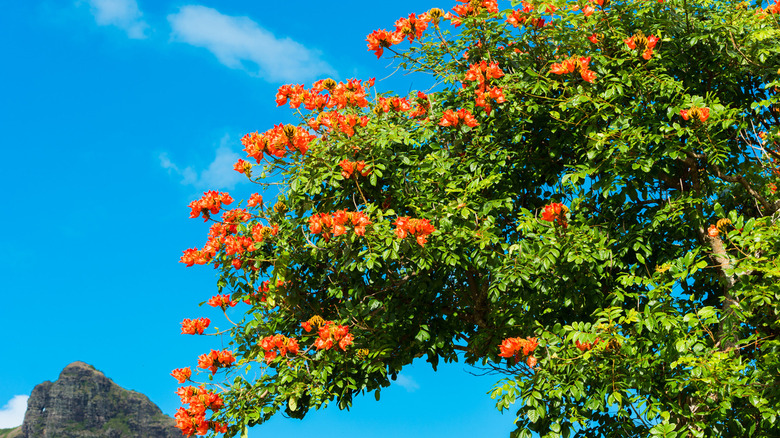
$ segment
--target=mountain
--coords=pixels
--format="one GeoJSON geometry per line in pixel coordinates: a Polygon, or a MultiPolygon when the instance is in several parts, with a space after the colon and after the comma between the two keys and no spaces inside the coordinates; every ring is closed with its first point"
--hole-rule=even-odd
{"type": "Polygon", "coordinates": [[[21,432],[21,426],[18,427],[9,429],[0,429],[0,438],[20,438],[22,437],[21,432]]]}
{"type": "Polygon", "coordinates": [[[82,362],[74,362],[63,369],[55,382],[45,381],[34,388],[28,402],[23,424],[20,429],[0,430],[0,438],[182,438],[182,432],[175,427],[175,420],[163,414],[161,410],[144,395],[136,392],[123,389],[92,366],[82,362]]]}

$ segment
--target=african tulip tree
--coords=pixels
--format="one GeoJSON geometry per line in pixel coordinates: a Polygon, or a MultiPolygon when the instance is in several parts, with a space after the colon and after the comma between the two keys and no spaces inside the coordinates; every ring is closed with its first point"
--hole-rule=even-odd
{"type": "MultiPolygon", "coordinates": [[[[498,5],[495,0],[460,0],[450,12],[435,9],[397,21],[394,28],[369,34],[368,47],[378,56],[393,56],[407,69],[432,74],[440,84],[434,91],[398,96],[377,91],[372,80],[321,80],[308,87],[289,84],[278,89],[277,104],[295,109],[301,122],[246,135],[242,141],[248,156],[234,167],[265,189],[271,181],[283,187],[276,199],[254,195],[242,206],[225,193],[210,192],[191,204],[192,216],[212,221],[206,246],[185,251],[184,264],[210,264],[219,271],[218,294],[208,302],[215,307],[242,306],[246,316],[223,334],[231,338],[230,348],[201,355],[198,374],[182,368],[173,373],[182,382],[213,374],[226,390],[190,385],[179,390],[185,405],[176,416],[186,435],[225,431],[230,437],[281,412],[296,418],[330,403],[347,408],[355,395],[388,386],[403,367],[421,356],[432,364],[459,360],[507,375],[490,391],[499,409],[517,409],[517,436],[776,436],[780,434],[779,245],[777,179],[780,56],[779,3],[764,8],[744,2],[699,0],[542,2],[498,5]]],[[[183,333],[204,333],[209,319],[184,320],[183,333]]]]}

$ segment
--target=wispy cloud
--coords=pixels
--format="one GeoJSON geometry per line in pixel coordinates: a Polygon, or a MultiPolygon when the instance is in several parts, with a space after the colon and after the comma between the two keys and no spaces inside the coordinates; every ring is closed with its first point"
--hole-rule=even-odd
{"type": "Polygon", "coordinates": [[[241,156],[230,148],[230,137],[226,134],[220,142],[219,146],[216,150],[215,157],[205,169],[199,170],[191,166],[182,167],[173,162],[166,152],[159,155],[160,165],[171,173],[181,177],[181,184],[186,185],[191,185],[198,189],[233,189],[235,185],[249,180],[243,175],[233,170],[233,166],[241,156]]]}
{"type": "Polygon", "coordinates": [[[101,26],[115,26],[125,31],[130,38],[137,39],[141,39],[146,38],[146,31],[149,26],[142,18],[142,14],[137,4],[136,0],[87,0],[97,24],[101,26]]]}
{"type": "Polygon", "coordinates": [[[209,50],[223,64],[231,68],[244,70],[272,82],[287,81],[291,82],[308,80],[325,75],[335,75],[333,68],[320,59],[320,52],[312,50],[289,38],[279,38],[248,17],[233,16],[225,15],[214,9],[198,5],[190,5],[180,8],[179,12],[167,16],[172,29],[172,39],[209,50]]]}
{"type": "Polygon", "coordinates": [[[0,411],[0,429],[7,428],[13,428],[21,425],[23,422],[29,396],[25,395],[15,395],[0,411]]]}
{"type": "Polygon", "coordinates": [[[408,392],[413,392],[420,388],[420,385],[411,377],[406,376],[402,375],[398,375],[396,381],[397,384],[402,387],[408,392]]]}

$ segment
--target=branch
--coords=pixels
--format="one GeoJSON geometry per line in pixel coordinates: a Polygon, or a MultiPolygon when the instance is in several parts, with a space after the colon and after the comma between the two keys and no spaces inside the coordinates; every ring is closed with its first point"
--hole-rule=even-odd
{"type": "Polygon", "coordinates": [[[732,176],[724,175],[717,165],[713,165],[713,168],[717,177],[728,182],[738,183],[744,187],[748,192],[752,196],[769,212],[766,214],[772,214],[777,211],[777,207],[773,204],[770,203],[762,196],[758,192],[754,190],[747,180],[742,175],[732,176]]]}
{"type": "Polygon", "coordinates": [[[718,337],[716,347],[719,343],[722,351],[726,351],[735,347],[737,340],[733,337],[729,338],[730,333],[727,332],[734,326],[734,313],[738,303],[730,291],[736,283],[736,276],[733,274],[728,276],[727,272],[733,270],[733,265],[719,236],[712,237],[700,226],[699,233],[712,249],[712,257],[719,267],[726,284],[724,298],[722,305],[722,310],[724,314],[723,320],[718,330],[718,337]]]}

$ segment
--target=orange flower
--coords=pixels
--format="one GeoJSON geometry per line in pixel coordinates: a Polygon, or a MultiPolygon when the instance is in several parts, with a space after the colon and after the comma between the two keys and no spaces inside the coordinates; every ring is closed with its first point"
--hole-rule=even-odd
{"type": "Polygon", "coordinates": [[[331,214],[323,213],[313,215],[309,220],[309,230],[314,234],[318,234],[322,233],[327,242],[331,236],[336,237],[347,233],[347,226],[352,226],[355,233],[360,236],[364,236],[366,231],[366,226],[373,224],[363,212],[350,212],[343,209],[331,214]]]}
{"type": "Polygon", "coordinates": [[[424,246],[427,241],[428,236],[435,231],[435,227],[426,219],[418,219],[406,217],[398,217],[394,224],[396,226],[395,233],[398,238],[403,239],[408,235],[413,235],[420,246],[424,246]]]}
{"type": "Polygon", "coordinates": [[[590,5],[586,5],[582,10],[585,17],[589,17],[591,15],[595,12],[595,9],[590,5]]]}
{"type": "Polygon", "coordinates": [[[588,71],[583,71],[581,74],[582,79],[586,81],[586,82],[593,83],[596,77],[596,73],[590,70],[586,70],[588,71]]]}
{"type": "Polygon", "coordinates": [[[694,106],[687,110],[681,110],[680,113],[684,120],[694,119],[699,119],[700,122],[705,122],[708,118],[710,113],[710,109],[706,107],[702,108],[694,106]]]}
{"type": "Polygon", "coordinates": [[[518,338],[507,338],[499,345],[500,351],[499,356],[508,358],[514,356],[517,351],[521,348],[516,344],[522,339],[518,338]]]}
{"type": "Polygon", "coordinates": [[[649,60],[652,56],[653,50],[659,40],[657,36],[651,35],[646,38],[642,32],[637,32],[636,34],[624,40],[624,42],[630,50],[638,49],[638,52],[642,52],[642,59],[649,60]]]}
{"type": "Polygon", "coordinates": [[[518,27],[524,24],[529,17],[530,12],[533,10],[533,5],[522,0],[523,9],[513,10],[512,13],[507,17],[506,21],[514,27],[518,27]]]}
{"type": "Polygon", "coordinates": [[[368,50],[373,50],[379,59],[383,53],[383,49],[398,44],[404,40],[404,34],[400,32],[390,32],[386,30],[376,30],[366,37],[366,41],[368,41],[368,50]]]}
{"type": "Polygon", "coordinates": [[[191,211],[190,217],[195,218],[200,216],[204,217],[204,221],[208,220],[211,214],[217,214],[222,207],[222,205],[228,205],[234,201],[228,193],[224,192],[219,193],[215,191],[207,191],[199,200],[194,201],[189,204],[191,211]]]}
{"type": "Polygon", "coordinates": [[[176,427],[182,430],[183,435],[187,436],[207,434],[209,429],[223,433],[227,430],[224,424],[205,420],[206,408],[216,412],[224,406],[224,402],[220,395],[206,390],[202,387],[197,387],[189,386],[180,388],[177,393],[180,397],[183,404],[189,405],[189,409],[179,408],[175,415],[176,423],[176,427]]]}
{"type": "Polygon", "coordinates": [[[261,195],[257,193],[255,193],[251,195],[247,204],[250,207],[261,206],[263,202],[263,199],[261,195]]]}
{"type": "Polygon", "coordinates": [[[257,342],[265,352],[265,360],[269,363],[279,355],[286,356],[288,352],[296,356],[299,352],[299,344],[295,338],[289,338],[281,334],[277,334],[272,336],[268,336],[257,342]]]}
{"type": "Polygon", "coordinates": [[[408,18],[402,18],[396,21],[395,25],[396,27],[396,33],[399,33],[408,37],[408,41],[411,42],[416,38],[421,38],[423,33],[427,28],[429,19],[428,19],[426,14],[418,18],[413,12],[408,18]]]}
{"type": "MultiPolygon", "coordinates": [[[[533,357],[531,355],[539,345],[537,338],[533,337],[522,338],[517,337],[513,338],[506,338],[499,346],[500,352],[498,356],[508,358],[514,357],[516,362],[518,362],[521,356],[526,356],[533,357]]],[[[533,361],[535,366],[536,359],[534,357],[533,361]]],[[[527,363],[531,368],[533,366],[527,363]]]]}
{"type": "Polygon", "coordinates": [[[346,179],[350,179],[353,173],[357,172],[364,176],[368,175],[370,173],[370,169],[365,169],[366,163],[363,161],[353,162],[345,159],[338,163],[342,169],[341,173],[342,177],[346,179]]]}
{"type": "Polygon", "coordinates": [[[171,374],[173,377],[177,379],[178,383],[183,383],[191,377],[192,371],[189,367],[184,368],[179,368],[172,371],[171,374]]]}
{"type": "Polygon", "coordinates": [[[458,116],[452,109],[448,109],[443,113],[441,121],[439,123],[440,126],[448,127],[451,126],[457,126],[458,122],[458,116]]]}
{"type": "Polygon", "coordinates": [[[224,309],[228,307],[234,307],[238,302],[229,300],[231,295],[225,294],[223,295],[217,295],[208,300],[208,304],[213,307],[221,307],[224,309]]]}
{"type": "Polygon", "coordinates": [[[349,327],[335,324],[333,321],[325,321],[318,331],[319,337],[315,342],[314,345],[318,350],[323,349],[331,349],[334,345],[338,345],[344,352],[348,346],[353,344],[353,335],[349,333],[349,327]]]}
{"type": "Polygon", "coordinates": [[[461,120],[469,127],[475,127],[479,125],[478,121],[476,119],[469,110],[465,109],[460,109],[456,112],[450,109],[448,109],[443,113],[441,121],[439,123],[440,126],[448,127],[450,126],[454,127],[458,126],[461,120]]]}
{"type": "Polygon", "coordinates": [[[252,176],[251,175],[252,164],[242,159],[239,159],[234,165],[234,170],[240,173],[242,173],[248,176],[252,176]]]}
{"type": "Polygon", "coordinates": [[[427,115],[430,108],[430,101],[428,97],[425,93],[418,91],[415,101],[417,105],[415,109],[408,115],[413,118],[417,118],[422,116],[427,115]]]}
{"type": "Polygon", "coordinates": [[[585,352],[591,349],[597,345],[598,345],[601,340],[597,338],[592,342],[585,342],[575,341],[575,345],[580,351],[585,352]]]}
{"type": "Polygon", "coordinates": [[[551,222],[555,222],[564,228],[568,226],[565,216],[569,211],[569,210],[564,204],[560,203],[553,203],[544,207],[541,215],[541,219],[545,221],[551,222]]]}
{"type": "Polygon", "coordinates": [[[560,75],[572,73],[580,73],[581,78],[589,83],[593,83],[596,77],[595,72],[589,70],[589,63],[592,57],[580,57],[575,55],[568,58],[560,63],[553,63],[550,68],[551,73],[560,75]]]}
{"type": "MultiPolygon", "coordinates": [[[[476,105],[484,108],[489,115],[492,109],[488,102],[488,99],[494,100],[498,103],[505,103],[505,97],[502,88],[495,86],[487,87],[491,79],[497,79],[503,77],[504,73],[496,62],[487,63],[485,60],[471,65],[465,76],[466,81],[476,82],[476,105]]],[[[444,126],[452,126],[452,120],[442,120],[446,123],[450,123],[450,125],[441,125],[444,126]]],[[[467,88],[467,83],[463,82],[463,87],[467,88]]],[[[446,114],[451,119],[454,115],[446,114]]],[[[459,116],[462,114],[459,110],[459,116]]],[[[458,124],[456,120],[454,124],[458,124]]]]}
{"type": "Polygon", "coordinates": [[[193,320],[186,318],[181,322],[182,328],[182,334],[203,334],[204,330],[209,326],[210,322],[209,318],[200,318],[193,320]]]}
{"type": "Polygon", "coordinates": [[[708,234],[709,236],[714,238],[719,236],[719,231],[716,225],[712,224],[711,224],[708,229],[708,234]]]}
{"type": "Polygon", "coordinates": [[[195,263],[201,265],[207,263],[209,259],[206,254],[200,251],[196,248],[192,248],[185,250],[180,260],[181,263],[185,263],[187,267],[192,267],[195,263]]]}

